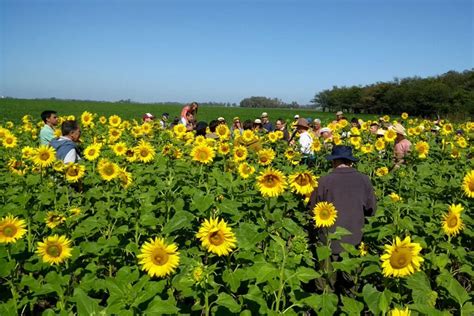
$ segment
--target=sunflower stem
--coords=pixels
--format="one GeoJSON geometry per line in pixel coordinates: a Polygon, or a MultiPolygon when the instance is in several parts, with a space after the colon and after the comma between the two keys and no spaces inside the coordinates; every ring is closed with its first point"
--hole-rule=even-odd
{"type": "Polygon", "coordinates": [[[209,295],[207,289],[206,289],[204,294],[205,302],[205,316],[209,316],[209,295]]]}

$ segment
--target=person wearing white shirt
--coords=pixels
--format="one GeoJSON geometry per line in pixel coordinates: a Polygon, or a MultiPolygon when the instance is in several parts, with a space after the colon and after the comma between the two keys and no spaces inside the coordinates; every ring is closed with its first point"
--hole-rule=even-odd
{"type": "Polygon", "coordinates": [[[310,166],[314,163],[314,153],[312,147],[313,141],[312,137],[308,131],[310,127],[308,124],[307,120],[303,118],[299,118],[296,123],[295,126],[299,135],[299,140],[300,150],[303,155],[303,162],[310,166]]]}

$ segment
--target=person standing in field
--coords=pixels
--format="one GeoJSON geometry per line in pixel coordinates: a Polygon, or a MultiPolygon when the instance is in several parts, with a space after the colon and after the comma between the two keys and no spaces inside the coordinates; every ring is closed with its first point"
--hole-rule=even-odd
{"type": "Polygon", "coordinates": [[[42,128],[39,135],[40,141],[40,145],[49,145],[50,141],[54,138],[54,129],[58,124],[58,118],[57,113],[56,111],[46,110],[41,113],[41,117],[43,121],[45,124],[42,128]]]}
{"type": "Polygon", "coordinates": [[[286,127],[286,123],[282,118],[278,118],[275,124],[275,131],[279,131],[283,132],[283,139],[284,141],[288,141],[290,137],[289,133],[286,127]]]}
{"type": "Polygon", "coordinates": [[[61,128],[62,136],[51,140],[50,144],[56,151],[56,157],[61,160],[66,164],[71,162],[74,163],[81,159],[79,155],[79,150],[77,144],[81,135],[81,130],[76,120],[68,120],[63,122],[61,128]]]}
{"type": "MultiPolygon", "coordinates": [[[[199,105],[197,102],[193,102],[190,104],[186,105],[182,108],[181,115],[181,121],[186,121],[186,123],[188,123],[187,118],[188,113],[191,113],[193,116],[194,120],[197,120],[197,114],[199,105]]],[[[186,125],[188,125],[187,124],[183,124],[186,125]]]]}
{"type": "Polygon", "coordinates": [[[321,120],[317,118],[315,120],[314,118],[312,132],[315,137],[318,138],[321,136],[321,120]]]}
{"type": "MultiPolygon", "coordinates": [[[[353,167],[353,163],[358,160],[352,155],[352,147],[339,145],[333,147],[331,154],[325,158],[332,162],[332,170],[328,175],[321,177],[318,181],[318,187],[312,194],[307,208],[312,213],[319,202],[327,202],[333,204],[337,212],[337,216],[334,225],[328,228],[329,233],[334,232],[337,227],[342,227],[348,230],[351,234],[343,237],[338,241],[331,241],[332,261],[341,261],[340,253],[344,251],[340,243],[348,243],[355,246],[360,244],[362,240],[362,230],[365,221],[365,217],[374,215],[376,210],[376,199],[373,187],[369,177],[359,172],[353,167]]],[[[338,273],[335,279],[331,280],[337,294],[353,286],[345,275],[338,273]]],[[[326,243],[326,236],[323,230],[310,230],[310,239],[314,240],[318,238],[326,243]]]]}
{"type": "Polygon", "coordinates": [[[143,122],[151,122],[153,121],[155,117],[150,113],[145,113],[143,116],[143,122]]]}
{"type": "Polygon", "coordinates": [[[308,166],[312,166],[314,162],[314,153],[312,149],[313,139],[308,131],[310,127],[306,119],[300,117],[295,125],[296,129],[299,134],[299,138],[298,143],[303,157],[302,161],[308,165],[308,166]]]}
{"type": "Polygon", "coordinates": [[[394,148],[394,165],[391,170],[398,169],[405,161],[405,156],[410,152],[412,144],[406,137],[406,132],[404,127],[400,123],[396,123],[389,128],[396,132],[396,136],[394,148]]]}
{"type": "Polygon", "coordinates": [[[262,124],[263,129],[265,129],[267,133],[268,132],[274,131],[274,129],[273,125],[270,121],[267,112],[263,112],[261,116],[262,124]]]}

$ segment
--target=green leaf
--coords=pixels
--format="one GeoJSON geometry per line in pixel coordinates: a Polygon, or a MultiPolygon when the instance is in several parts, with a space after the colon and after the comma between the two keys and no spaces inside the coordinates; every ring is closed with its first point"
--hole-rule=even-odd
{"type": "Polygon", "coordinates": [[[343,237],[345,236],[352,235],[352,233],[348,230],[343,227],[339,226],[338,226],[335,231],[336,232],[330,233],[328,234],[328,238],[332,240],[339,240],[343,237]]]}
{"type": "Polygon", "coordinates": [[[251,285],[247,294],[243,295],[243,297],[251,301],[255,302],[260,305],[259,312],[261,314],[266,314],[268,310],[268,308],[266,300],[264,299],[264,295],[258,287],[254,285],[251,285]]]}
{"type": "Polygon", "coordinates": [[[420,305],[426,304],[432,307],[434,307],[436,303],[437,296],[438,296],[437,292],[432,291],[428,278],[423,271],[419,271],[414,274],[410,276],[406,279],[406,287],[412,290],[412,297],[415,304],[422,304],[420,305]]]}
{"type": "Polygon", "coordinates": [[[74,290],[74,294],[72,300],[72,301],[76,303],[77,313],[79,315],[99,315],[100,311],[99,305],[97,301],[89,297],[83,290],[79,288],[75,288],[74,290]]]}
{"type": "Polygon", "coordinates": [[[342,302],[343,304],[342,311],[346,312],[349,315],[361,315],[364,307],[364,304],[352,298],[346,297],[347,296],[342,296],[342,302]]]}
{"type": "Polygon", "coordinates": [[[252,267],[256,277],[256,284],[262,283],[274,278],[279,272],[279,270],[271,264],[269,263],[257,263],[252,267]]]}
{"type": "Polygon", "coordinates": [[[392,295],[390,291],[386,289],[385,289],[380,296],[379,303],[379,307],[383,314],[386,314],[390,307],[390,306],[392,299],[392,295]]]}
{"type": "Polygon", "coordinates": [[[15,260],[8,261],[3,259],[1,259],[0,262],[0,277],[6,277],[10,275],[12,270],[14,269],[16,262],[15,264],[15,260]]]}
{"type": "Polygon", "coordinates": [[[380,266],[378,265],[370,265],[366,267],[365,267],[361,274],[362,277],[365,276],[375,273],[380,273],[381,271],[380,266]]]}
{"type": "Polygon", "coordinates": [[[253,224],[249,223],[243,223],[236,230],[235,229],[239,247],[240,249],[253,250],[255,251],[256,247],[256,244],[260,242],[265,239],[267,233],[262,232],[261,234],[259,231],[259,227],[253,224]]]}
{"type": "Polygon", "coordinates": [[[282,222],[282,224],[283,228],[293,235],[296,236],[304,235],[304,230],[296,223],[291,219],[289,218],[284,218],[282,222]]]}
{"type": "Polygon", "coordinates": [[[319,246],[316,248],[317,256],[318,260],[321,261],[327,259],[331,254],[331,249],[327,246],[319,246]]]}
{"type": "Polygon", "coordinates": [[[436,280],[438,284],[439,285],[447,289],[448,290],[448,294],[458,302],[461,307],[465,302],[469,300],[469,295],[467,292],[456,279],[454,279],[452,275],[447,272],[443,272],[442,274],[438,276],[436,280]]]}
{"type": "Polygon", "coordinates": [[[329,316],[334,315],[337,309],[338,299],[337,295],[330,293],[325,293],[321,295],[316,295],[314,294],[302,300],[304,303],[314,309],[317,313],[317,315],[327,315],[329,316]]]}
{"type": "Polygon", "coordinates": [[[149,305],[145,312],[145,315],[154,315],[171,314],[175,314],[179,313],[179,309],[173,301],[167,300],[166,301],[157,296],[149,305]]]}
{"type": "Polygon", "coordinates": [[[313,269],[305,267],[298,267],[296,271],[296,278],[300,281],[305,283],[309,282],[309,281],[320,277],[321,275],[313,269]]]}
{"type": "Polygon", "coordinates": [[[364,298],[365,302],[369,308],[369,309],[373,314],[378,315],[380,312],[379,304],[380,298],[382,294],[373,287],[373,285],[367,284],[363,287],[362,293],[364,298]]]}
{"type": "Polygon", "coordinates": [[[181,212],[176,212],[174,216],[164,225],[162,232],[164,234],[169,234],[175,232],[180,229],[186,228],[190,228],[192,227],[192,223],[195,217],[192,213],[185,211],[179,211],[181,212]]]}
{"type": "Polygon", "coordinates": [[[18,315],[17,311],[15,307],[15,303],[13,299],[11,299],[6,302],[7,303],[0,303],[0,315],[11,316],[16,316],[18,315]]]}
{"type": "Polygon", "coordinates": [[[232,292],[237,292],[238,289],[240,285],[242,276],[244,272],[243,271],[238,269],[235,271],[230,271],[226,269],[223,273],[222,277],[224,281],[228,284],[232,292]]]}
{"type": "Polygon", "coordinates": [[[231,312],[236,313],[240,311],[241,309],[240,305],[236,302],[232,296],[226,293],[220,293],[217,298],[216,303],[218,305],[223,306],[230,310],[231,312]]]}

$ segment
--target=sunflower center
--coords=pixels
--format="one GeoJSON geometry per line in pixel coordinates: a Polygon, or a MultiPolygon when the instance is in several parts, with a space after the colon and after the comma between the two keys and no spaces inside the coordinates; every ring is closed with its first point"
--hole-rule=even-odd
{"type": "Polygon", "coordinates": [[[304,186],[308,185],[310,181],[309,180],[309,176],[308,176],[304,174],[300,175],[296,178],[296,183],[300,185],[300,186],[304,186]]]}
{"type": "Polygon", "coordinates": [[[390,258],[390,263],[392,267],[396,269],[400,269],[404,268],[410,264],[412,255],[409,248],[398,248],[396,249],[395,249],[390,258]]]}
{"type": "Polygon", "coordinates": [[[50,157],[50,156],[48,152],[42,152],[40,155],[39,159],[44,161],[48,160],[50,157]]]}
{"type": "Polygon", "coordinates": [[[471,192],[474,191],[474,180],[473,180],[469,182],[468,183],[469,192],[470,190],[471,192]]]}
{"type": "Polygon", "coordinates": [[[12,225],[7,225],[9,226],[4,227],[3,231],[3,235],[5,235],[7,237],[11,237],[15,236],[16,232],[17,232],[17,228],[16,227],[12,225]]]}
{"type": "Polygon", "coordinates": [[[114,169],[112,165],[110,164],[108,164],[108,165],[104,167],[104,173],[109,176],[113,175],[114,173],[114,169]]]}
{"type": "Polygon", "coordinates": [[[76,168],[69,168],[67,172],[67,176],[68,175],[72,177],[77,176],[78,174],[78,170],[77,172],[76,168]]]}
{"type": "Polygon", "coordinates": [[[198,155],[199,159],[202,160],[206,160],[208,157],[207,153],[204,151],[200,151],[198,155]]]}
{"type": "Polygon", "coordinates": [[[56,244],[52,245],[50,245],[46,248],[46,252],[49,256],[54,257],[59,257],[61,254],[62,249],[60,245],[56,244]]]}
{"type": "Polygon", "coordinates": [[[13,139],[11,138],[7,138],[6,141],[7,144],[12,144],[13,143],[13,139]]]}
{"type": "Polygon", "coordinates": [[[451,215],[448,219],[447,222],[447,224],[449,228],[453,228],[457,226],[458,222],[458,219],[456,215],[452,214],[451,215]]]}
{"type": "Polygon", "coordinates": [[[326,220],[330,218],[331,216],[331,215],[330,211],[326,209],[322,209],[319,214],[319,216],[322,220],[326,220]]]}
{"type": "Polygon", "coordinates": [[[266,187],[271,187],[269,188],[275,187],[278,183],[279,182],[277,177],[273,175],[267,175],[265,178],[264,182],[266,187]]]}
{"type": "Polygon", "coordinates": [[[266,156],[261,156],[260,160],[262,160],[260,161],[264,163],[268,161],[268,157],[266,156]]]}
{"type": "Polygon", "coordinates": [[[209,239],[210,243],[216,246],[218,246],[224,243],[225,239],[223,233],[219,230],[220,231],[213,232],[210,234],[209,239]]]}
{"type": "Polygon", "coordinates": [[[142,148],[140,152],[140,155],[143,157],[147,157],[149,152],[148,151],[146,148],[142,148]]]}
{"type": "Polygon", "coordinates": [[[91,156],[93,156],[95,153],[95,149],[90,149],[88,154],[91,156]]]}
{"type": "Polygon", "coordinates": [[[168,262],[169,258],[169,254],[163,248],[159,248],[155,250],[154,249],[152,256],[152,260],[155,265],[160,265],[160,266],[164,265],[168,262]]]}

